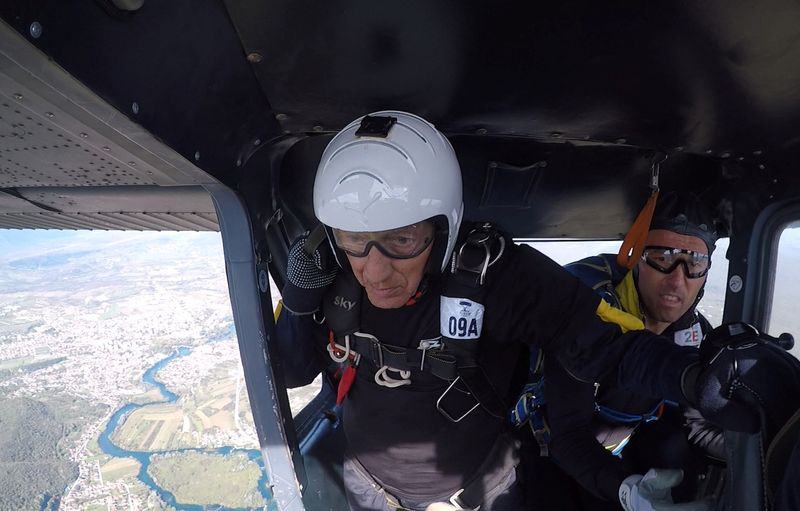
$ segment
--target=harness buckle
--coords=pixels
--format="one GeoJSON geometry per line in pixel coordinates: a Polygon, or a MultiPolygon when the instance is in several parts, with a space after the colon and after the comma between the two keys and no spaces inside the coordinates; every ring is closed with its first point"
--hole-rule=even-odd
{"type": "Polygon", "coordinates": [[[477,511],[480,509],[480,505],[474,508],[469,507],[465,507],[465,504],[461,501],[460,496],[465,490],[460,488],[457,492],[452,495],[449,499],[450,504],[454,506],[458,511],[477,511]]]}
{"type": "Polygon", "coordinates": [[[374,336],[370,334],[358,331],[353,333],[353,335],[370,341],[370,350],[372,353],[372,360],[379,368],[384,366],[383,348],[379,340],[374,336]]]}
{"type": "Polygon", "coordinates": [[[424,339],[420,341],[418,349],[422,350],[422,354],[419,367],[420,371],[424,371],[424,366],[427,353],[428,349],[440,348],[442,343],[441,340],[441,336],[433,339],[424,339]]]}
{"type": "Polygon", "coordinates": [[[478,279],[480,285],[484,284],[486,273],[489,267],[497,261],[502,255],[505,249],[505,239],[495,230],[491,224],[485,223],[469,232],[466,239],[457,252],[454,252],[451,265],[451,271],[462,270],[480,275],[478,279]],[[484,253],[480,259],[480,262],[473,263],[467,262],[466,249],[483,248],[484,253]],[[499,241],[499,249],[496,255],[492,256],[492,251],[495,241],[499,241]]]}
{"type": "Polygon", "coordinates": [[[448,412],[444,409],[441,403],[445,396],[453,389],[455,385],[461,378],[461,376],[457,376],[437,400],[436,405],[437,410],[445,416],[449,420],[454,423],[458,423],[465,418],[477,408],[480,406],[480,402],[473,396],[476,401],[475,405],[458,418],[456,419],[448,412]]]}
{"type": "Polygon", "coordinates": [[[344,338],[345,345],[343,346],[335,342],[333,331],[330,331],[329,336],[329,341],[326,348],[331,359],[335,362],[341,364],[346,362],[349,360],[355,366],[357,366],[360,360],[360,354],[351,348],[350,343],[350,335],[346,335],[344,338]]]}

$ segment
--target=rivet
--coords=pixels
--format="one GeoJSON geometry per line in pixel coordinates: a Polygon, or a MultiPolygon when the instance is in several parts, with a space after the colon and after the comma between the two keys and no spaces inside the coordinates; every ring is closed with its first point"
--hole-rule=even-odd
{"type": "Polygon", "coordinates": [[[127,163],[129,164],[128,165],[132,167],[135,167],[137,165],[135,161],[131,161],[127,163]]]}
{"type": "Polygon", "coordinates": [[[83,132],[81,134],[80,132],[80,137],[84,139],[87,139],[88,138],[88,134],[83,132]]]}
{"type": "Polygon", "coordinates": [[[674,151],[681,152],[685,149],[684,148],[683,146],[677,146],[674,151]]]}
{"type": "Polygon", "coordinates": [[[261,144],[261,140],[257,138],[257,139],[254,140],[253,143],[254,146],[259,146],[261,144]]]}
{"type": "Polygon", "coordinates": [[[240,159],[239,157],[236,161],[236,165],[237,167],[241,167],[242,163],[241,157],[240,159]]]}
{"type": "Polygon", "coordinates": [[[200,152],[198,151],[197,150],[194,154],[194,159],[197,161],[199,161],[200,157],[200,152]]]}
{"type": "Polygon", "coordinates": [[[51,112],[47,112],[45,113],[46,117],[51,118],[55,117],[53,116],[55,115],[51,112]]]}
{"type": "Polygon", "coordinates": [[[139,106],[137,102],[133,102],[131,106],[132,111],[134,114],[138,114],[139,112],[139,106]]]}
{"type": "Polygon", "coordinates": [[[476,130],[476,134],[481,135],[483,135],[487,134],[487,129],[484,128],[480,128],[476,130]]]}
{"type": "Polygon", "coordinates": [[[553,138],[561,138],[563,135],[563,133],[555,131],[553,132],[551,132],[550,135],[553,138]]]}
{"type": "Polygon", "coordinates": [[[21,101],[23,98],[22,94],[16,93],[14,93],[13,96],[15,100],[21,101]]]}
{"type": "Polygon", "coordinates": [[[773,184],[777,184],[778,183],[778,179],[776,178],[775,177],[772,181],[773,184]]]}
{"type": "Polygon", "coordinates": [[[756,150],[751,153],[755,156],[760,156],[762,153],[762,151],[760,150],[756,150]]]}
{"type": "Polygon", "coordinates": [[[279,113],[275,115],[276,120],[280,121],[284,121],[288,119],[288,117],[287,115],[282,113],[279,113]]]}
{"type": "Polygon", "coordinates": [[[741,157],[738,157],[738,161],[744,161],[744,157],[743,156],[739,156],[741,157]]]}
{"type": "Polygon", "coordinates": [[[319,132],[323,131],[323,127],[320,125],[314,125],[312,128],[313,131],[315,132],[319,132]]]}
{"type": "Polygon", "coordinates": [[[728,152],[723,152],[720,156],[721,158],[726,159],[730,157],[732,155],[728,152]]]}
{"type": "Polygon", "coordinates": [[[34,39],[38,39],[42,34],[43,29],[41,24],[40,23],[35,21],[36,22],[31,23],[30,28],[29,26],[29,31],[31,35],[34,39]]]}
{"type": "Polygon", "coordinates": [[[258,63],[262,61],[263,57],[259,52],[249,52],[246,57],[248,62],[253,63],[258,63]]]}
{"type": "Polygon", "coordinates": [[[103,146],[102,149],[107,152],[110,151],[110,147],[106,146],[103,146]]]}
{"type": "Polygon", "coordinates": [[[709,155],[713,153],[712,149],[708,149],[704,152],[707,154],[709,154],[709,155]]]}

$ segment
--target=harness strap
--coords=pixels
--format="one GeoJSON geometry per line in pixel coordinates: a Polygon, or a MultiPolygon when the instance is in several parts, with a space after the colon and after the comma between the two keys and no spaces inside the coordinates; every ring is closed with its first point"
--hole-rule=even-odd
{"type": "Polygon", "coordinates": [[[360,332],[356,332],[349,336],[351,350],[372,361],[376,367],[388,366],[396,369],[407,370],[414,369],[428,372],[446,381],[452,381],[458,376],[456,356],[437,349],[408,349],[403,347],[395,346],[382,342],[372,335],[360,332]]]}
{"type": "Polygon", "coordinates": [[[666,402],[661,400],[650,412],[643,414],[631,414],[610,408],[606,406],[598,404],[596,406],[596,411],[601,418],[615,424],[632,424],[644,422],[650,422],[658,419],[663,413],[666,402]]]}
{"type": "Polygon", "coordinates": [[[511,409],[509,418],[511,423],[518,428],[528,424],[536,441],[539,446],[540,456],[549,456],[550,429],[544,414],[544,409],[546,404],[545,387],[545,381],[543,376],[544,366],[544,350],[538,349],[530,353],[528,382],[523,388],[515,406],[511,409]]]}
{"type": "MultiPolygon", "coordinates": [[[[440,307],[440,328],[445,349],[454,354],[458,362],[458,376],[463,385],[487,413],[504,421],[508,408],[477,361],[477,353],[482,331],[485,298],[487,293],[485,282],[488,268],[500,259],[505,249],[505,239],[491,224],[486,223],[473,228],[467,235],[463,244],[453,253],[450,270],[445,281],[440,307]]],[[[446,410],[446,395],[453,390],[452,384],[439,398],[436,405],[444,416],[451,420],[454,415],[446,410]]]]}

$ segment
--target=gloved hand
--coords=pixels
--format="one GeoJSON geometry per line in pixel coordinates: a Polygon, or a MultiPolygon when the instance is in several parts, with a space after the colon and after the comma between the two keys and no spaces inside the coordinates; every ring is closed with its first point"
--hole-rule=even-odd
{"type": "Polygon", "coordinates": [[[315,231],[311,233],[306,233],[297,238],[292,244],[289,251],[287,270],[287,282],[282,291],[282,299],[284,307],[296,314],[310,314],[319,309],[326,290],[335,279],[338,268],[332,253],[326,237],[315,231]]]}
{"type": "Polygon", "coordinates": [[[624,480],[619,489],[619,499],[624,511],[711,511],[713,502],[705,500],[676,504],[672,502],[671,489],[679,484],[683,478],[683,470],[669,469],[650,469],[644,476],[637,474],[631,475],[624,480]]]}
{"type": "Polygon", "coordinates": [[[703,341],[700,348],[700,363],[685,370],[683,382],[684,393],[705,418],[724,429],[752,433],[767,427],[767,435],[782,426],[796,409],[796,403],[800,402],[800,361],[780,347],[774,340],[746,323],[732,323],[715,328],[703,341]]]}

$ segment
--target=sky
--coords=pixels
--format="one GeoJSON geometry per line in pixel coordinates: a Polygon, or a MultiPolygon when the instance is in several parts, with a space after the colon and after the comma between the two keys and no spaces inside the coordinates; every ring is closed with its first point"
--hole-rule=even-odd
{"type": "MultiPolygon", "coordinates": [[[[83,250],[107,246],[111,244],[161,240],[175,237],[176,232],[138,231],[98,231],[80,230],[76,231],[58,230],[18,230],[0,229],[0,263],[22,257],[77,250],[83,250]]],[[[217,232],[184,232],[180,235],[187,239],[191,238],[204,240],[219,239],[221,235],[217,232]]]]}
{"type": "MultiPolygon", "coordinates": [[[[0,230],[0,264],[26,257],[107,247],[112,244],[173,243],[177,240],[190,252],[201,246],[206,247],[219,243],[220,235],[216,232],[183,232],[177,237],[175,232],[133,231],[78,231],[56,230],[0,230]]],[[[797,330],[800,341],[800,324],[796,325],[797,319],[793,312],[800,283],[800,227],[784,230],[780,240],[772,319],[770,331],[777,329],[784,331],[797,330]]],[[[722,304],[727,287],[727,261],[725,257],[729,240],[723,239],[718,241],[712,262],[712,268],[706,288],[706,296],[701,304],[709,313],[717,317],[709,318],[713,324],[719,324],[722,304]]],[[[614,253],[618,248],[621,241],[571,242],[537,242],[532,245],[556,261],[562,264],[600,253],[614,253]]]]}

